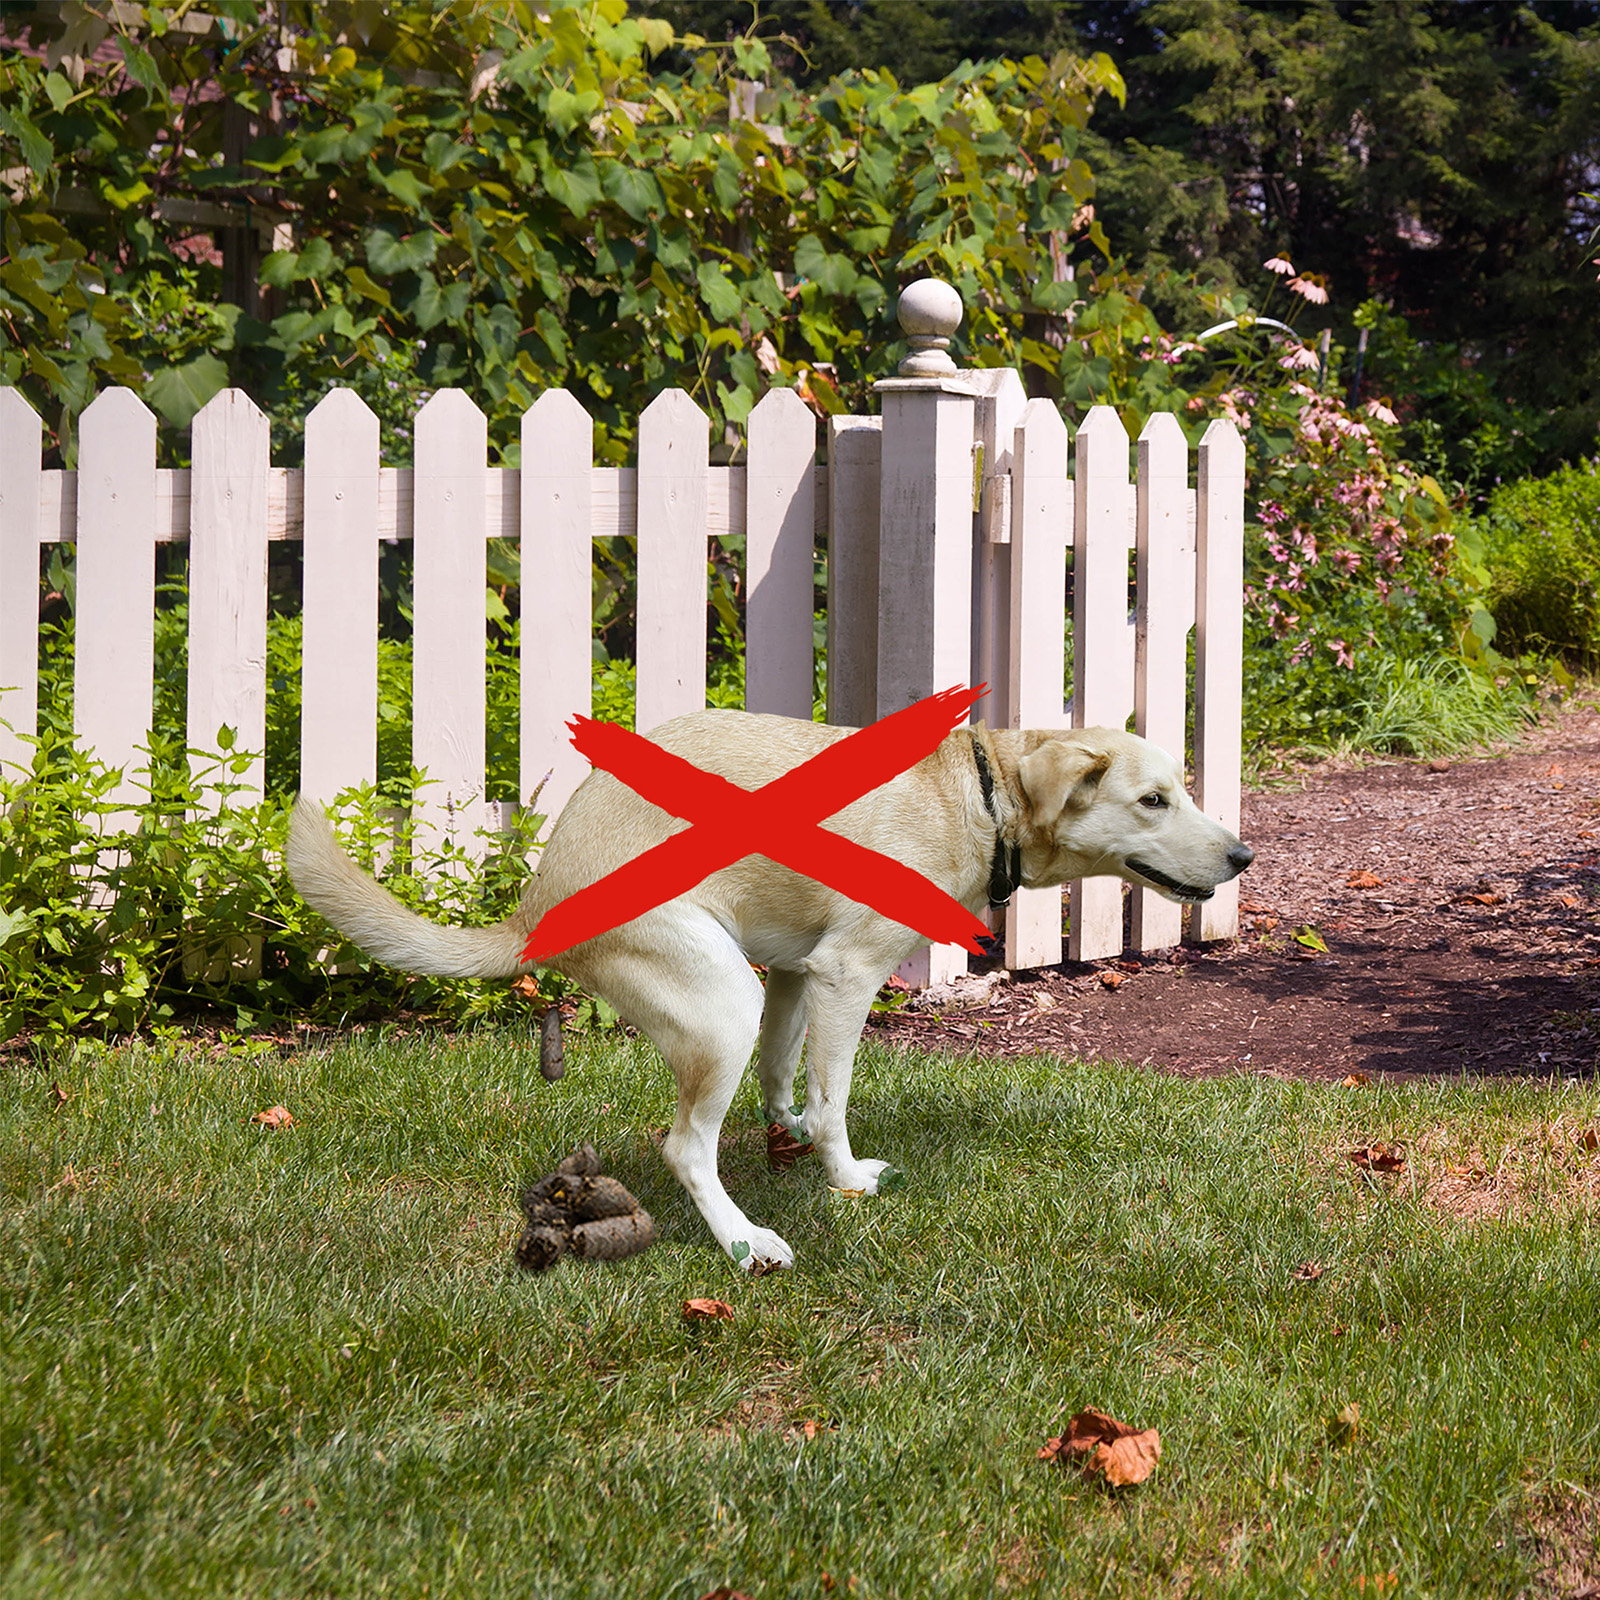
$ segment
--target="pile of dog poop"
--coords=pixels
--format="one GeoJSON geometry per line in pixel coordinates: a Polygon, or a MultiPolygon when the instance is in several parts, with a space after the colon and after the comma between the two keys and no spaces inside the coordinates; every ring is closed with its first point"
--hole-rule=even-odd
{"type": "Polygon", "coordinates": [[[600,1173],[601,1162],[594,1145],[586,1142],[559,1163],[557,1169],[522,1192],[520,1203],[528,1224],[516,1247],[517,1262],[532,1271],[542,1272],[556,1265],[566,1253],[588,1260],[618,1260],[640,1253],[655,1241],[653,1219],[621,1183],[600,1173]]]}

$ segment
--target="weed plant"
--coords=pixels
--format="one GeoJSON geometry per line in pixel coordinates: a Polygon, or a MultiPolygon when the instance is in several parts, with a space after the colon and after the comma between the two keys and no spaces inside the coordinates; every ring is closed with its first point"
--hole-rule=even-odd
{"type": "Polygon", "coordinates": [[[1584,1560],[1577,1535],[1600,1464],[1595,1161],[1580,1139],[1598,1115],[1594,1088],[1429,1084],[1350,1090],[1249,1078],[1192,1083],[1129,1067],[866,1051],[856,1084],[855,1141],[912,1174],[907,1191],[870,1202],[830,1194],[812,1162],[769,1174],[753,1087],[736,1100],[722,1167],[738,1201],[798,1247],[798,1270],[751,1281],[731,1270],[645,1136],[671,1116],[670,1077],[642,1043],[575,1040],[567,1079],[546,1086],[525,1033],[494,1028],[452,1040],[363,1037],[299,1056],[78,1048],[0,1079],[0,1596],[443,1596],[694,1600],[723,1586],[753,1596],[953,1597],[1555,1593],[1584,1560]],[[660,1242],[640,1258],[525,1276],[512,1265],[518,1185],[587,1137],[659,1222],[660,1242]],[[1114,1493],[1035,1454],[1085,1404],[1162,1433],[1162,1463],[1142,1487],[1114,1493]],[[1358,1172],[1344,1152],[1376,1139],[1404,1142],[1409,1162],[1395,1178],[1358,1172]],[[730,1304],[732,1320],[688,1324],[681,1302],[710,1294],[730,1304]],[[273,1132],[250,1118],[280,1103],[296,1120],[273,1132]]]}

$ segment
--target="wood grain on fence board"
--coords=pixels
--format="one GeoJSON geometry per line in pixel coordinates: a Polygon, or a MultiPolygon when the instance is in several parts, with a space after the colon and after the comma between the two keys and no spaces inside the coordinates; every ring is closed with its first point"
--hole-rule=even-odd
{"type": "Polygon", "coordinates": [[[813,630],[816,419],[795,390],[775,387],[752,410],[748,424],[748,458],[746,470],[745,709],[810,720],[813,706],[813,630]]]}
{"type": "MultiPolygon", "coordinates": [[[[971,667],[972,630],[974,397],[955,382],[890,379],[878,386],[883,408],[879,541],[878,716],[888,715],[942,689],[966,683],[971,667]]],[[[919,952],[899,968],[900,977],[916,985],[951,981],[967,971],[967,953],[956,945],[941,945],[919,952]]]]}
{"type": "MultiPolygon", "coordinates": [[[[1187,642],[1194,611],[1194,552],[1188,514],[1188,444],[1175,415],[1158,412],[1149,418],[1139,437],[1136,542],[1136,586],[1135,731],[1175,756],[1182,768],[1187,734],[1187,642]]],[[[1183,908],[1147,888],[1131,890],[1131,948],[1149,952],[1177,945],[1182,938],[1183,908]]]]}
{"type": "MultiPolygon", "coordinates": [[[[1123,728],[1132,699],[1131,666],[1127,651],[1128,437],[1113,407],[1093,406],[1076,434],[1074,481],[1074,663],[1073,726],[1123,728]]],[[[1078,962],[1119,954],[1123,947],[1122,884],[1115,878],[1099,877],[1075,881],[1070,890],[1070,956],[1078,962]]]]}
{"type": "Polygon", "coordinates": [[[131,389],[113,387],[102,392],[80,416],[75,634],[74,726],[79,743],[108,765],[125,769],[114,795],[131,801],[140,793],[131,776],[149,763],[138,747],[146,743],[152,722],[153,675],[156,418],[131,389]]]}
{"type": "MultiPolygon", "coordinates": [[[[1239,826],[1242,768],[1243,506],[1245,459],[1243,443],[1232,423],[1219,419],[1209,424],[1199,447],[1196,541],[1196,669],[1195,765],[1196,801],[1203,811],[1236,832],[1239,826]]],[[[1217,888],[1212,899],[1190,910],[1191,935],[1203,941],[1235,937],[1238,925],[1238,879],[1217,888]]]]}
{"type": "Polygon", "coordinates": [[[428,830],[450,835],[471,857],[482,855],[482,842],[474,837],[484,820],[486,625],[485,486],[487,434],[485,414],[460,390],[440,390],[429,399],[416,418],[415,517],[413,545],[413,760],[432,780],[418,794],[415,815],[423,830],[422,847],[429,848],[428,830]]]}
{"type": "Polygon", "coordinates": [[[1020,374],[1008,367],[981,370],[970,375],[976,394],[975,425],[982,466],[980,485],[980,521],[973,548],[973,600],[971,684],[987,684],[989,693],[976,709],[976,716],[992,727],[1015,726],[1011,714],[1011,501],[1014,436],[1028,401],[1020,374]]]}
{"type": "Polygon", "coordinates": [[[325,802],[347,787],[374,784],[377,774],[379,543],[377,537],[380,433],[377,417],[353,390],[333,388],[306,418],[303,488],[303,607],[301,707],[301,790],[325,802]]]}
{"type": "Polygon", "coordinates": [[[670,718],[705,707],[707,650],[706,597],[708,470],[708,419],[684,390],[664,390],[640,416],[639,427],[635,729],[644,734],[670,718]]]}
{"type": "Polygon", "coordinates": [[[856,727],[871,724],[877,715],[880,476],[882,448],[881,417],[834,416],[829,419],[827,499],[830,523],[827,546],[827,721],[832,724],[856,727]]]}
{"type": "Polygon", "coordinates": [[[15,387],[0,388],[0,777],[16,779],[32,767],[34,747],[26,740],[38,732],[39,581],[41,521],[41,420],[15,387]]]}
{"type": "Polygon", "coordinates": [[[520,681],[521,685],[519,798],[527,804],[542,784],[536,808],[553,820],[589,771],[588,763],[573,747],[566,724],[571,717],[592,712],[592,578],[593,422],[575,397],[563,390],[542,393],[522,419],[520,502],[522,592],[520,681]]]}
{"type": "MultiPolygon", "coordinates": [[[[190,751],[217,751],[222,727],[233,729],[236,749],[252,755],[247,769],[229,780],[241,784],[246,803],[264,797],[267,623],[267,480],[271,433],[267,418],[242,390],[226,389],[214,396],[192,420],[187,734],[190,751]]],[[[190,755],[197,774],[212,763],[190,755]]]]}
{"type": "MultiPolygon", "coordinates": [[[[1068,431],[1055,404],[1042,398],[1027,402],[1008,453],[1012,471],[1007,632],[1010,640],[1008,701],[1011,727],[1052,729],[1066,726],[1063,703],[1066,554],[1071,531],[1068,431]]],[[[1005,964],[1010,969],[1056,965],[1062,958],[1062,889],[1019,889],[1005,920],[1005,964]]]]}

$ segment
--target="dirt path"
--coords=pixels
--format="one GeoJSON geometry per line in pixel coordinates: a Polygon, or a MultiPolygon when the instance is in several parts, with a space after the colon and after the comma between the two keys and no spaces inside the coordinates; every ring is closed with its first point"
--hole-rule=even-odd
{"type": "Polygon", "coordinates": [[[1258,858],[1241,883],[1241,939],[1138,961],[1065,964],[994,985],[989,1001],[874,1018],[875,1036],[1008,1053],[1045,1050],[1150,1063],[1184,1073],[1253,1072],[1335,1079],[1347,1074],[1573,1076],[1600,1067],[1600,714],[1584,709],[1559,714],[1511,755],[1447,764],[1396,762],[1349,769],[1312,768],[1292,788],[1247,794],[1242,832],[1258,858]],[[1327,950],[1293,936],[1310,927],[1327,950]]]}

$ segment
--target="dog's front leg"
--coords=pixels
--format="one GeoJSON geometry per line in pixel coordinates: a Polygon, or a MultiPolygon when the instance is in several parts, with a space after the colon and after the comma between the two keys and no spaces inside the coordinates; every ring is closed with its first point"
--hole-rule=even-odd
{"type": "Polygon", "coordinates": [[[887,1162],[856,1158],[852,1151],[847,1128],[847,1113],[855,1053],[874,997],[888,971],[844,957],[833,957],[821,945],[807,963],[805,994],[809,1032],[806,1050],[807,1091],[804,1112],[805,1131],[821,1159],[831,1187],[850,1192],[874,1194],[900,1176],[887,1162]]]}

